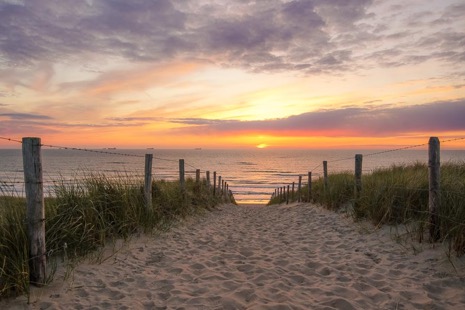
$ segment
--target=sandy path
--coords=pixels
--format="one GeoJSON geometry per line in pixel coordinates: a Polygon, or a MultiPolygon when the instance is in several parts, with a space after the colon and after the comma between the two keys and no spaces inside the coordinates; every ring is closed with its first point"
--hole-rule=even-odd
{"type": "Polygon", "coordinates": [[[194,219],[161,236],[134,240],[122,251],[102,264],[81,264],[75,271],[74,279],[63,284],[54,283],[50,288],[35,290],[32,305],[28,306],[20,299],[10,302],[6,307],[14,309],[213,309],[465,309],[465,279],[451,273],[440,257],[441,252],[426,250],[420,255],[413,255],[382,233],[360,233],[356,225],[336,214],[307,204],[288,207],[248,207],[224,206],[201,218],[194,219]]]}

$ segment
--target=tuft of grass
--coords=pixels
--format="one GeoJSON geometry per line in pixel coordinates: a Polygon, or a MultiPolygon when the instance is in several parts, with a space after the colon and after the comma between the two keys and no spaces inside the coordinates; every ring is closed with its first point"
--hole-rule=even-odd
{"type": "Polygon", "coordinates": [[[378,169],[362,177],[363,188],[360,197],[354,205],[354,214],[355,218],[368,218],[375,224],[398,224],[407,222],[413,219],[420,219],[424,220],[428,210],[428,167],[424,164],[420,163],[416,163],[412,165],[394,165],[389,168],[378,169]]]}
{"type": "Polygon", "coordinates": [[[27,237],[27,232],[25,200],[19,197],[11,196],[0,196],[0,296],[25,294],[29,289],[29,275],[27,237]]]}
{"type": "MultiPolygon", "coordinates": [[[[312,183],[312,201],[317,202],[332,210],[337,210],[347,202],[352,200],[354,196],[354,188],[355,184],[354,175],[350,172],[342,172],[340,173],[328,175],[328,183],[326,187],[322,179],[320,179],[316,182],[312,183]]],[[[308,187],[306,186],[302,189],[303,193],[304,199],[308,200],[308,187]]]]}
{"type": "MultiPolygon", "coordinates": [[[[152,205],[146,208],[143,190],[143,181],[126,175],[110,178],[102,174],[88,174],[83,179],[72,182],[57,181],[55,185],[53,197],[45,199],[46,229],[46,249],[52,265],[49,282],[53,277],[53,261],[60,257],[72,264],[77,260],[92,253],[109,241],[118,238],[126,239],[136,233],[168,228],[174,222],[192,215],[204,212],[223,202],[230,202],[230,197],[215,197],[204,179],[199,183],[187,178],[185,190],[181,190],[178,182],[156,181],[152,183],[152,205]]],[[[4,297],[28,294],[29,288],[28,244],[26,218],[26,200],[21,197],[0,195],[0,298],[4,297]]]]}

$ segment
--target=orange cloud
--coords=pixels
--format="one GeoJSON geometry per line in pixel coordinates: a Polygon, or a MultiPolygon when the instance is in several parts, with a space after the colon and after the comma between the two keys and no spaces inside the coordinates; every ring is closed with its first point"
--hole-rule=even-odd
{"type": "Polygon", "coordinates": [[[170,63],[172,64],[158,65],[154,65],[140,64],[128,70],[113,71],[102,75],[95,81],[91,82],[86,92],[90,95],[100,95],[118,93],[129,91],[138,91],[149,88],[158,84],[162,84],[165,85],[182,76],[190,74],[199,69],[200,65],[195,63],[170,63]]]}

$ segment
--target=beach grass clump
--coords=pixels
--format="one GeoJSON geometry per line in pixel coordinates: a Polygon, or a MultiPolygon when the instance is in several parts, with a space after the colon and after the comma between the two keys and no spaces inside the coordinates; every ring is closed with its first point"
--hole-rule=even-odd
{"type": "Polygon", "coordinates": [[[25,201],[23,198],[12,196],[0,196],[0,297],[4,296],[22,294],[26,293],[29,288],[29,271],[28,260],[27,231],[25,201]]]}
{"type": "Polygon", "coordinates": [[[104,244],[107,238],[126,238],[141,228],[146,228],[149,223],[149,219],[145,213],[143,195],[140,189],[141,183],[128,177],[121,176],[116,178],[109,178],[102,174],[92,174],[79,181],[71,184],[57,182],[54,198],[49,200],[46,204],[46,232],[47,248],[57,252],[67,251],[65,254],[72,257],[86,255],[104,244]]]}
{"type": "Polygon", "coordinates": [[[451,241],[451,248],[459,254],[465,254],[465,161],[459,164],[453,163],[446,163],[441,166],[441,184],[440,199],[441,203],[440,208],[440,229],[444,238],[449,238],[451,241]]]}
{"type": "Polygon", "coordinates": [[[372,173],[364,175],[362,179],[363,188],[359,198],[354,202],[353,214],[356,219],[367,218],[377,225],[382,224],[398,224],[420,219],[424,221],[428,215],[428,167],[422,163],[417,163],[410,165],[394,165],[388,168],[375,169],[372,173]]]}
{"type": "MultiPolygon", "coordinates": [[[[345,171],[347,172],[342,172],[328,175],[328,178],[326,186],[323,178],[318,179],[317,181],[312,183],[311,201],[324,205],[327,209],[336,210],[348,202],[352,201],[354,194],[354,190],[355,182],[353,173],[345,171]]],[[[302,194],[304,200],[309,202],[308,193],[308,185],[303,187],[302,194]]]]}
{"type": "MultiPolygon", "coordinates": [[[[187,178],[184,191],[177,181],[153,181],[152,186],[152,206],[146,206],[143,190],[143,180],[124,175],[109,177],[102,174],[91,174],[73,182],[56,181],[52,197],[45,198],[46,230],[46,241],[47,255],[51,261],[62,258],[72,262],[92,253],[109,241],[121,238],[125,239],[136,233],[153,231],[166,228],[179,219],[210,209],[222,202],[229,202],[227,197],[214,196],[211,188],[205,181],[197,182],[187,178]]],[[[29,289],[28,243],[27,239],[26,204],[25,197],[0,196],[0,297],[19,295],[27,293],[29,289]]]]}

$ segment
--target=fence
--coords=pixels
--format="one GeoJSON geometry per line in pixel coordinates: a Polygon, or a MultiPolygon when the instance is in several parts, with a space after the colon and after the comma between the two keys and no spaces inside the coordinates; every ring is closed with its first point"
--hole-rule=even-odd
{"type": "MultiPolygon", "coordinates": [[[[440,209],[440,145],[439,137],[431,137],[428,143],[385,151],[367,154],[364,156],[373,156],[401,150],[413,148],[421,146],[428,145],[428,181],[429,185],[428,190],[429,199],[428,203],[429,217],[429,230],[430,240],[434,242],[440,240],[440,219],[439,215],[440,209]]],[[[302,175],[299,175],[297,192],[294,192],[294,181],[292,184],[292,191],[290,191],[290,185],[285,185],[275,189],[271,196],[271,201],[275,200],[280,203],[284,202],[288,204],[290,200],[302,201],[302,175]]],[[[337,159],[331,162],[350,160],[355,160],[354,173],[354,197],[353,201],[356,203],[360,197],[363,189],[362,178],[363,154],[356,154],[354,157],[337,159]]],[[[330,185],[328,175],[328,161],[324,161],[313,169],[323,166],[323,182],[324,192],[329,191],[330,185]]],[[[312,171],[308,171],[308,176],[307,185],[306,202],[312,201],[312,171]]],[[[465,139],[463,137],[444,141],[447,142],[465,139]]]]}
{"type": "MultiPolygon", "coordinates": [[[[152,206],[153,188],[152,184],[153,180],[152,167],[153,169],[153,159],[174,161],[170,159],[158,158],[149,153],[144,156],[101,150],[82,149],[78,148],[57,146],[42,144],[40,138],[32,138],[28,137],[21,140],[7,139],[8,140],[22,144],[22,152],[24,176],[24,182],[16,181],[14,183],[23,183],[25,187],[25,195],[27,207],[27,211],[26,215],[29,253],[30,279],[31,283],[38,284],[45,283],[46,277],[46,260],[47,252],[45,240],[45,216],[44,183],[42,165],[42,147],[47,147],[65,150],[83,151],[92,153],[107,154],[121,156],[129,156],[141,158],[145,158],[143,190],[145,206],[148,211],[152,206]]],[[[205,171],[205,178],[201,181],[201,170],[189,164],[185,163],[184,159],[179,159],[179,176],[178,176],[181,193],[185,194],[186,188],[186,166],[193,168],[195,175],[195,184],[205,183],[214,196],[221,197],[226,201],[230,202],[234,200],[232,192],[229,188],[228,182],[219,175],[217,180],[217,172],[213,171],[213,185],[212,187],[210,176],[210,171],[205,171]]]]}
{"type": "MultiPolygon", "coordinates": [[[[183,160],[176,160],[165,158],[156,157],[151,154],[141,155],[126,153],[122,153],[112,150],[92,150],[57,146],[41,144],[40,140],[35,142],[37,148],[43,147],[59,149],[65,152],[69,150],[100,154],[106,154],[110,155],[135,158],[137,167],[144,167],[143,171],[133,176],[144,180],[144,186],[143,188],[146,206],[150,206],[150,200],[153,196],[150,191],[149,185],[155,177],[152,173],[153,165],[153,161],[168,161],[176,167],[173,171],[164,172],[174,179],[179,181],[180,187],[184,186],[187,174],[194,176],[196,182],[199,182],[201,178],[201,169],[195,168],[197,165],[188,163],[183,160]],[[145,165],[142,164],[142,158],[145,158],[145,165]],[[185,170],[186,167],[193,170],[185,170]]],[[[333,168],[335,163],[345,161],[354,161],[354,156],[330,160],[323,161],[314,168],[305,174],[299,174],[298,179],[291,183],[281,186],[274,191],[272,197],[277,197],[281,202],[286,201],[288,204],[290,200],[304,201],[309,201],[312,196],[312,178],[323,178],[324,185],[327,189],[331,186],[328,175],[328,167],[333,168]],[[321,171],[316,169],[321,167],[321,171]]],[[[363,171],[363,159],[369,157],[383,154],[427,145],[428,143],[385,151],[366,154],[359,154],[355,155],[354,194],[355,201],[363,191],[363,185],[361,177],[363,171]]],[[[210,171],[204,171],[205,174],[204,181],[211,188],[211,192],[215,195],[221,195],[227,197],[231,194],[228,183],[215,170],[211,175],[210,171]]],[[[432,186],[431,222],[432,232],[431,236],[439,236],[438,230],[433,227],[438,227],[440,223],[437,214],[439,211],[439,204],[440,200],[437,194],[435,199],[434,193],[439,193],[440,184],[438,182],[436,187],[432,186]]],[[[22,185],[29,184],[42,184],[42,195],[47,194],[44,188],[44,180],[40,181],[34,175],[31,182],[26,180],[9,182],[11,184],[17,183],[22,185]]],[[[38,220],[32,223],[41,230],[40,223],[44,221],[44,216],[37,215],[38,220]]],[[[437,154],[438,167],[436,180],[439,174],[439,140],[438,142],[438,149],[431,154],[437,154]]],[[[16,143],[22,143],[24,149],[27,144],[20,140],[6,139],[16,143]]],[[[252,163],[248,162],[243,162],[241,157],[241,164],[246,165],[247,169],[250,169],[252,163]]],[[[464,137],[457,139],[441,141],[443,143],[455,140],[465,139],[464,137]]],[[[41,165],[32,164],[30,167],[35,169],[41,165]]],[[[271,185],[268,190],[272,189],[276,185],[271,185]]],[[[38,203],[35,198],[32,203],[38,203]]],[[[34,197],[35,193],[28,196],[34,197]]],[[[297,176],[293,172],[292,177],[297,176]]],[[[39,247],[37,251],[43,251],[39,247]]],[[[160,173],[156,176],[160,178],[160,173]]],[[[30,169],[23,168],[25,171],[30,169]]],[[[68,181],[72,183],[73,179],[68,181]]],[[[433,180],[431,184],[435,184],[433,180]]]]}

